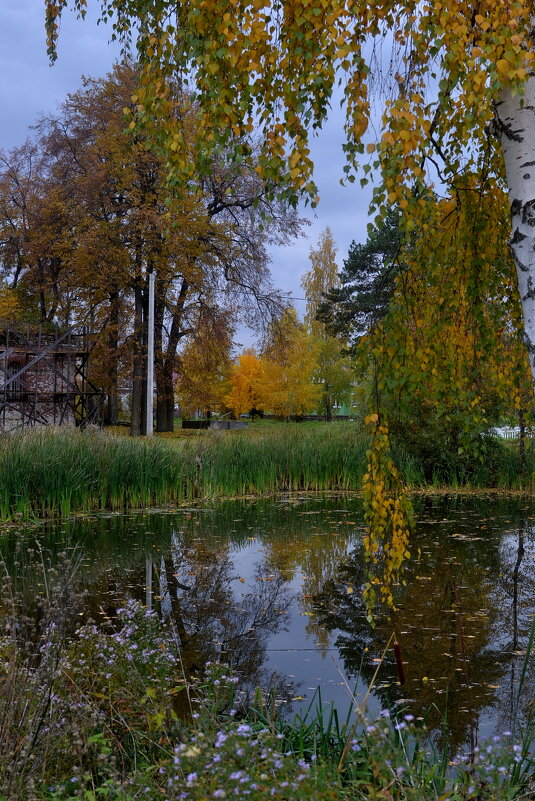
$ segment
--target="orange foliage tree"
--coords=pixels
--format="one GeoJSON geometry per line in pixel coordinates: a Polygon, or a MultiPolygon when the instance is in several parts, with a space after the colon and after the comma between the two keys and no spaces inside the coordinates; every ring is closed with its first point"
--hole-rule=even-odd
{"type": "Polygon", "coordinates": [[[232,366],[230,372],[231,391],[225,396],[225,402],[236,417],[262,408],[258,387],[262,373],[262,363],[252,347],[243,352],[232,366]]]}

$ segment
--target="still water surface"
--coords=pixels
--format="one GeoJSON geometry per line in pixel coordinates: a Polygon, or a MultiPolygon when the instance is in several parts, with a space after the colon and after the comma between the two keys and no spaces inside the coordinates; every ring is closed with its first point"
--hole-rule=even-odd
{"type": "Polygon", "coordinates": [[[529,661],[521,694],[518,690],[535,604],[535,503],[527,499],[495,497],[427,497],[415,499],[417,523],[403,577],[405,583],[397,589],[397,611],[379,617],[373,630],[366,621],[359,592],[366,573],[362,558],[362,507],[360,499],[346,496],[292,496],[221,503],[180,510],[94,516],[54,524],[46,523],[23,535],[14,532],[0,544],[5,561],[25,573],[25,583],[44,580],[33,568],[32,551],[52,564],[62,550],[82,547],[83,562],[79,578],[88,591],[85,613],[97,619],[103,614],[109,615],[129,597],[157,607],[176,627],[187,668],[196,672],[208,659],[230,660],[243,679],[243,694],[259,686],[275,686],[280,705],[289,713],[306,709],[319,686],[323,702],[334,702],[345,715],[351,692],[361,700],[392,631],[397,632],[405,667],[405,684],[399,684],[393,653],[387,652],[369,701],[372,714],[384,706],[404,708],[425,719],[440,740],[445,718],[452,749],[474,742],[478,736],[511,729],[533,711],[535,658],[529,661]]]}

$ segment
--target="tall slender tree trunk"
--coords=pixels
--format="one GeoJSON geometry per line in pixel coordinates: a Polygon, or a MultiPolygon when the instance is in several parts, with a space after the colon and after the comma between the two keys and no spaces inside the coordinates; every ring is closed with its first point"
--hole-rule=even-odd
{"type": "Polygon", "coordinates": [[[155,292],[155,316],[154,349],[155,383],[156,393],[156,432],[166,431],[166,421],[162,417],[161,399],[162,391],[162,375],[164,355],[163,347],[164,314],[165,308],[163,298],[164,292],[161,287],[161,283],[156,275],[155,292]]]}
{"type": "Polygon", "coordinates": [[[157,386],[157,405],[156,409],[157,419],[156,431],[161,432],[172,432],[174,428],[174,387],[173,374],[177,357],[177,349],[181,338],[192,331],[189,329],[183,330],[182,326],[184,313],[184,309],[190,286],[188,282],[184,277],[181,284],[180,292],[172,313],[171,325],[165,351],[163,347],[163,338],[161,334],[163,327],[163,307],[161,311],[161,325],[158,343],[156,350],[157,368],[156,372],[157,386]]]}
{"type": "Polygon", "coordinates": [[[166,386],[164,402],[167,409],[167,429],[170,433],[174,431],[175,404],[174,389],[174,366],[175,358],[170,362],[166,363],[166,386]]]}
{"type": "Polygon", "coordinates": [[[109,358],[108,375],[108,384],[107,405],[105,421],[105,425],[117,425],[118,421],[118,354],[117,356],[118,344],[119,310],[119,293],[116,291],[110,294],[110,331],[108,339],[109,358]]]}
{"type": "Polygon", "coordinates": [[[327,381],[324,386],[324,402],[325,420],[328,422],[332,422],[332,397],[331,393],[330,388],[327,381]]]}
{"type": "MultiPolygon", "coordinates": [[[[155,361],[156,383],[156,432],[173,432],[174,402],[174,391],[172,379],[172,365],[170,371],[168,353],[164,352],[163,336],[165,307],[164,300],[165,290],[157,280],[156,288],[155,333],[155,361]],[[169,399],[171,399],[171,411],[170,408],[169,399]]],[[[170,348],[168,343],[167,350],[170,348]]]]}
{"type": "Polygon", "coordinates": [[[173,360],[166,357],[162,357],[159,373],[158,393],[157,402],[157,431],[162,432],[172,432],[174,424],[174,407],[173,360]]]}
{"type": "Polygon", "coordinates": [[[497,107],[497,126],[503,148],[512,222],[511,248],[516,266],[524,320],[524,338],[528,351],[533,381],[535,386],[535,77],[530,77],[526,82],[524,95],[514,95],[508,90],[504,91],[500,102],[497,107]]]}
{"type": "Polygon", "coordinates": [[[142,295],[142,331],[141,335],[142,347],[142,370],[141,393],[141,435],[147,435],[147,394],[148,386],[147,381],[148,359],[148,279],[144,285],[142,295]]]}

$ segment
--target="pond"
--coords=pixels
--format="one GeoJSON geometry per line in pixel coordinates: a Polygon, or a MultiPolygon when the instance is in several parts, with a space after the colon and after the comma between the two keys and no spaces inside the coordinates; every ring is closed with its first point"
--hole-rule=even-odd
{"type": "Polygon", "coordinates": [[[524,660],[535,607],[535,504],[529,499],[485,496],[426,496],[415,499],[417,522],[401,584],[396,591],[397,611],[378,616],[374,629],[367,623],[359,592],[365,576],[362,552],[363,511],[360,499],[348,496],[292,495],[268,499],[227,501],[208,506],[125,514],[101,515],[39,525],[22,532],[15,529],[2,539],[1,550],[8,569],[29,599],[43,591],[47,579],[42,565],[53,566],[64,550],[83,554],[77,578],[86,590],[83,617],[110,619],[127,598],[135,598],[156,609],[172,622],[181,643],[185,669],[196,672],[211,658],[232,662],[242,679],[241,692],[251,694],[256,686],[274,687],[279,705],[288,715],[316,705],[320,686],[322,703],[334,702],[344,718],[352,695],[361,702],[379,664],[368,703],[372,715],[384,707],[397,708],[425,718],[438,743],[446,732],[451,749],[472,745],[479,736],[512,729],[533,712],[534,660],[524,660]],[[406,679],[401,685],[392,650],[381,656],[393,630],[399,640],[406,679]]]}

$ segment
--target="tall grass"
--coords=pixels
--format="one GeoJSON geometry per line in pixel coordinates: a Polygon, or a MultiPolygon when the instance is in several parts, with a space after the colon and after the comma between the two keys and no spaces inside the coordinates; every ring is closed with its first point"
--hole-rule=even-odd
{"type": "Polygon", "coordinates": [[[297,426],[284,426],[256,437],[230,436],[223,431],[172,442],[155,439],[151,441],[112,436],[96,430],[38,429],[0,438],[0,517],[4,520],[19,516],[67,515],[76,511],[128,508],[198,498],[275,492],[281,490],[358,490],[366,463],[367,440],[355,426],[336,426],[318,430],[302,430],[297,426]]]}
{"type": "MultiPolygon", "coordinates": [[[[97,430],[33,429],[21,434],[0,436],[0,519],[7,520],[16,516],[35,517],[70,514],[78,511],[131,508],[202,498],[228,497],[289,491],[359,491],[366,467],[369,438],[357,423],[338,423],[309,427],[296,424],[283,424],[253,432],[207,432],[200,436],[170,440],[158,439],[147,440],[113,436],[97,430]]],[[[504,489],[530,489],[535,471],[535,453],[529,449],[523,463],[516,448],[509,443],[489,439],[485,458],[469,460],[464,456],[443,458],[441,465],[432,469],[419,458],[400,447],[394,448],[395,460],[407,485],[411,487],[463,486],[504,489]]]]}
{"type": "Polygon", "coordinates": [[[182,462],[170,448],[159,442],[134,441],[127,438],[117,438],[93,431],[80,432],[71,430],[35,429],[16,436],[5,436],[0,441],[0,514],[5,520],[17,515],[37,517],[52,514],[66,515],[75,511],[93,509],[131,507],[167,501],[179,496],[182,462]]]}
{"type": "MultiPolygon", "coordinates": [[[[195,449],[195,462],[197,469],[197,488],[201,495],[211,497],[222,495],[240,495],[258,492],[309,490],[359,490],[366,465],[366,452],[369,445],[368,437],[354,424],[327,426],[320,426],[316,429],[305,429],[289,424],[254,437],[229,436],[222,432],[214,432],[213,436],[199,438],[193,446],[191,440],[186,444],[195,449]]],[[[184,454],[190,449],[186,446],[184,454]]]]}

